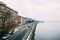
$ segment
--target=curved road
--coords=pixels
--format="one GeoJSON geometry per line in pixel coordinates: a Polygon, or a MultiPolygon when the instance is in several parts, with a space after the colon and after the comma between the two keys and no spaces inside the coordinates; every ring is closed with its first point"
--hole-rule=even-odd
{"type": "Polygon", "coordinates": [[[8,40],[21,40],[24,36],[26,33],[28,29],[24,29],[26,30],[22,30],[22,32],[20,32],[13,36],[7,39],[8,40]]]}

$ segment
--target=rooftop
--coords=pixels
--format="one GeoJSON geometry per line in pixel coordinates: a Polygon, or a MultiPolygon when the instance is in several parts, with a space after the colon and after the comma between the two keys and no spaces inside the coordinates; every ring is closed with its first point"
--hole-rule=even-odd
{"type": "Polygon", "coordinates": [[[0,4],[6,6],[6,4],[2,2],[0,2],[0,4]]]}

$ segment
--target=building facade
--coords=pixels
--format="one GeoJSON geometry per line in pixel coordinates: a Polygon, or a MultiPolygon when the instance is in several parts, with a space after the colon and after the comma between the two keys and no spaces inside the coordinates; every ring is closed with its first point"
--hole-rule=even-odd
{"type": "Polygon", "coordinates": [[[1,2],[0,3],[0,34],[11,33],[8,31],[11,31],[12,32],[16,26],[17,25],[18,25],[19,20],[21,23],[20,19],[21,20],[19,16],[18,17],[18,12],[8,7],[5,3],[1,2]],[[19,18],[19,19],[18,20],[18,18],[19,18]]]}

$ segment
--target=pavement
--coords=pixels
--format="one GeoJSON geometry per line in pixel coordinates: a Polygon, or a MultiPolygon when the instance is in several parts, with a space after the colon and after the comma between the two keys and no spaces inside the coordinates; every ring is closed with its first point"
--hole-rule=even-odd
{"type": "Polygon", "coordinates": [[[5,40],[21,40],[30,28],[31,27],[27,27],[33,25],[31,24],[25,24],[24,26],[23,24],[21,28],[21,26],[17,29],[21,29],[17,32],[15,32],[15,34],[5,40]]]}
{"type": "MultiPolygon", "coordinates": [[[[35,21],[34,23],[30,23],[22,25],[15,30],[19,30],[17,31],[12,35],[6,39],[3,40],[21,40],[27,32],[27,31],[33,27],[30,26],[34,25],[35,21]]],[[[0,40],[2,40],[1,38],[0,40]]]]}
{"type": "Polygon", "coordinates": [[[28,29],[26,29],[22,30],[21,32],[19,32],[13,36],[7,39],[8,40],[21,40],[26,33],[28,29]]]}

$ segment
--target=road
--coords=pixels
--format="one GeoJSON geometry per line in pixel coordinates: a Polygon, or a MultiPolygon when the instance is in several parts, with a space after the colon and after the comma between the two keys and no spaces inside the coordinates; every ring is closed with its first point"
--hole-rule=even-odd
{"type": "MultiPolygon", "coordinates": [[[[34,23],[29,23],[27,24],[21,26],[23,26],[22,30],[21,30],[18,32],[10,36],[9,38],[5,39],[6,40],[21,40],[27,32],[28,30],[32,28],[32,25],[36,24],[34,23]],[[31,27],[28,27],[29,26],[31,27]]],[[[0,40],[2,40],[1,38],[0,40]]]]}
{"type": "Polygon", "coordinates": [[[27,27],[29,25],[30,27],[32,24],[31,22],[30,26],[29,24],[22,25],[25,26],[21,29],[23,30],[21,30],[17,33],[13,35],[7,39],[5,40],[21,40],[30,28],[24,28],[27,27]]]}
{"type": "Polygon", "coordinates": [[[20,32],[13,36],[6,40],[21,40],[24,36],[26,33],[28,29],[23,30],[22,32],[20,32]]]}

